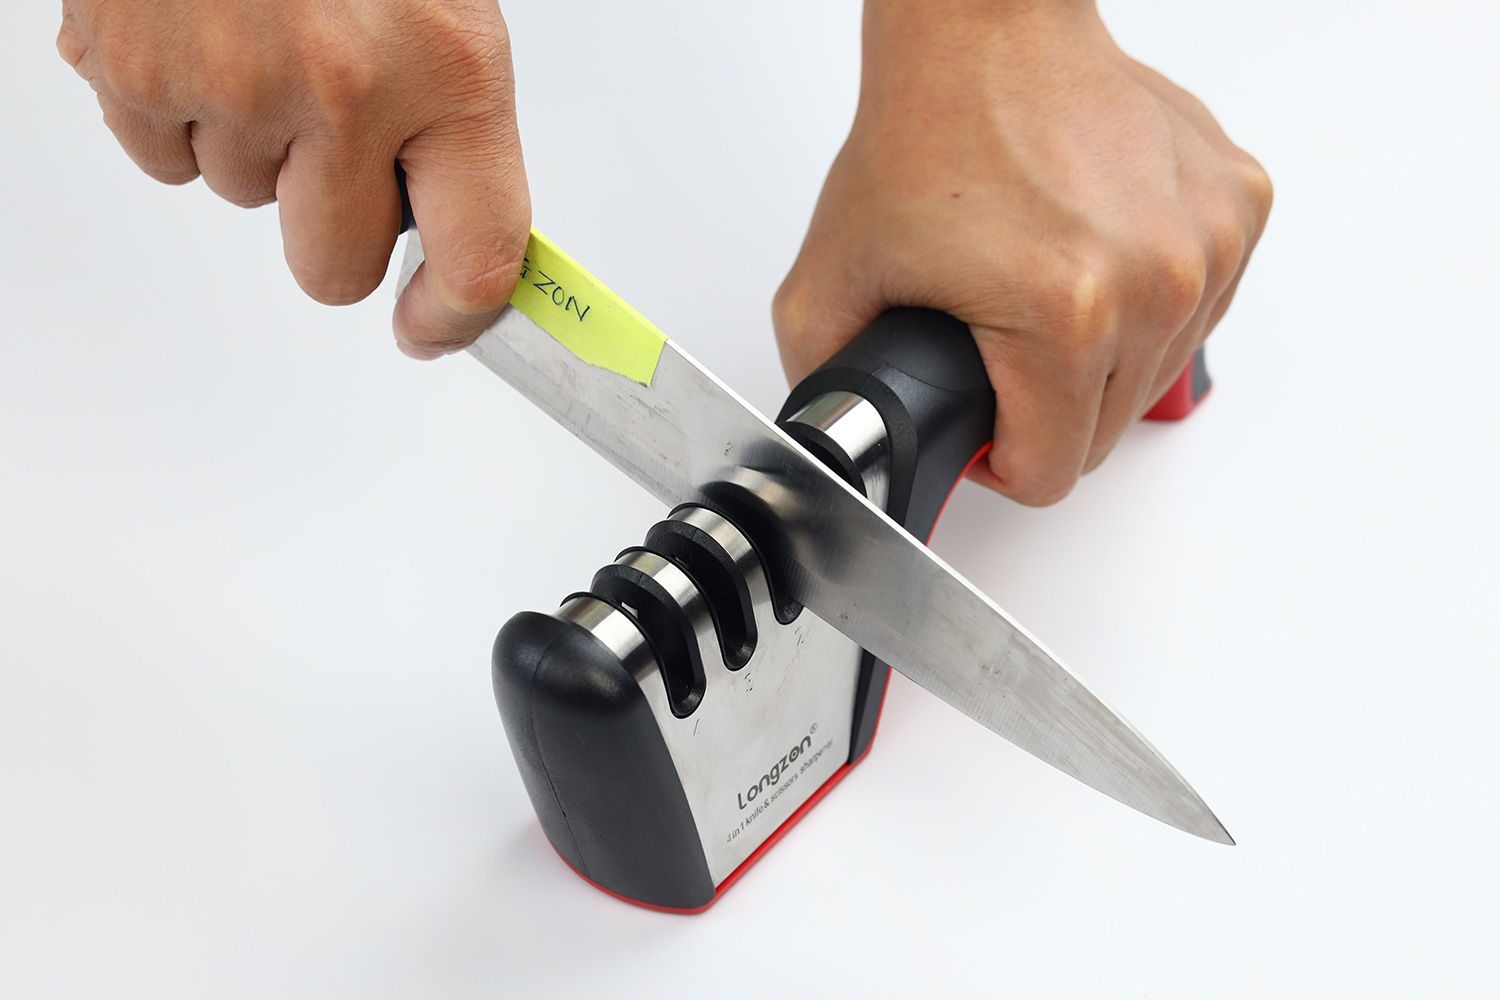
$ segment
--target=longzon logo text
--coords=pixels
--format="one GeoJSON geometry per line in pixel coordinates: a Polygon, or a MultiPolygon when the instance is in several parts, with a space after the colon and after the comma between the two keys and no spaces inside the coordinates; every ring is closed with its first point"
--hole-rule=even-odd
{"type": "Polygon", "coordinates": [[[777,785],[783,774],[787,772],[790,766],[812,747],[811,734],[804,737],[776,762],[771,765],[756,784],[750,786],[747,790],[737,793],[740,809],[743,810],[770,787],[777,785]]]}

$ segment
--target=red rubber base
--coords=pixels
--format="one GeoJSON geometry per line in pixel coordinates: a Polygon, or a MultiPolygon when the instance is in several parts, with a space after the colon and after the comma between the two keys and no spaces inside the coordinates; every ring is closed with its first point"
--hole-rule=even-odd
{"type": "Polygon", "coordinates": [[[1195,373],[1196,368],[1202,365],[1201,355],[1193,359],[1167,391],[1145,415],[1144,419],[1154,421],[1177,421],[1185,418],[1207,397],[1209,387],[1206,369],[1195,373]]]}

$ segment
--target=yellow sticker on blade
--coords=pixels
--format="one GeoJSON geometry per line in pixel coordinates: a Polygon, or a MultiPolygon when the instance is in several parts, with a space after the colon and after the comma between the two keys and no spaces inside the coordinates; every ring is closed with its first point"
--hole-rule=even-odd
{"type": "Polygon", "coordinates": [[[533,228],[517,286],[509,302],[585,362],[617,373],[645,385],[651,384],[666,338],[653,324],[539,232],[533,228]]]}

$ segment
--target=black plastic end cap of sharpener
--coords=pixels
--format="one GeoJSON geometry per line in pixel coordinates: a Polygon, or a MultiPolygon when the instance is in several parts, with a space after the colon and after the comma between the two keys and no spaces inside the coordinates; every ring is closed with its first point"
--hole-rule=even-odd
{"type": "Polygon", "coordinates": [[[498,634],[493,653],[493,679],[498,708],[522,778],[546,835],[566,862],[585,878],[633,901],[674,909],[694,909],[712,901],[715,889],[682,785],[643,692],[618,657],[582,626],[547,615],[524,611],[511,618],[498,634]]]}

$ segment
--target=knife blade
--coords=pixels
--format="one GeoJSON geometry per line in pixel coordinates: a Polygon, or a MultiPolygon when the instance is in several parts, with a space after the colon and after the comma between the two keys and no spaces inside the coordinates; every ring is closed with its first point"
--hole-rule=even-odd
{"type": "MultiPolygon", "coordinates": [[[[794,598],[871,653],[982,725],[1031,754],[1127,806],[1204,839],[1232,845],[1228,832],[1186,780],[1128,722],[1110,709],[1036,639],[990,599],[819,461],[535,230],[513,302],[468,350],[470,354],[663,503],[713,502],[712,487],[729,481],[754,493],[773,516],[779,537],[763,553],[770,573],[794,598]]],[[[419,236],[411,235],[400,281],[403,288],[422,260],[419,236]]]]}

